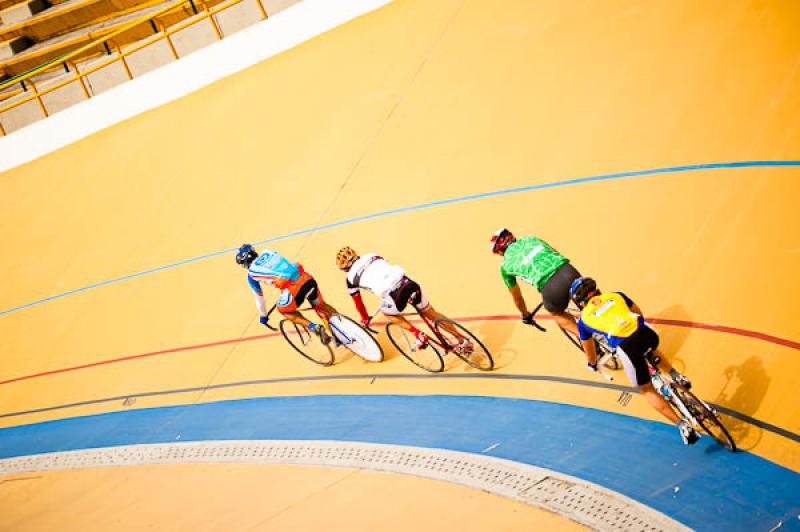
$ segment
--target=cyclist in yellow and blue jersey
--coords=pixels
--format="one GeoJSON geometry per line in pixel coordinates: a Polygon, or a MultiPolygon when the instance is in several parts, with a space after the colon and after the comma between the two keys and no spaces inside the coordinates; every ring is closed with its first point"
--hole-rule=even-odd
{"type": "Polygon", "coordinates": [[[645,322],[641,309],[625,294],[621,292],[601,293],[592,277],[580,277],[570,285],[569,296],[582,311],[577,322],[578,333],[587,357],[587,366],[595,372],[597,369],[597,353],[594,335],[600,335],[605,338],[610,348],[614,349],[622,364],[629,381],[637,387],[652,407],[677,426],[685,444],[694,444],[699,437],[687,421],[679,418],[652,384],[649,369],[644,357],[650,349],[661,359],[660,365],[669,372],[670,377],[689,388],[691,383],[673,368],[662,354],[658,352],[659,338],[655,330],[645,322]]]}

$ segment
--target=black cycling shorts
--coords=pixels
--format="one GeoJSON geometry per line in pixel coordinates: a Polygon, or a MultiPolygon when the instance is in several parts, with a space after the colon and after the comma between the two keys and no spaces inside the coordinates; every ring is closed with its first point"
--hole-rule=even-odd
{"type": "Polygon", "coordinates": [[[649,326],[645,324],[622,342],[617,348],[617,353],[621,360],[627,376],[631,383],[637,386],[641,386],[648,383],[650,379],[649,369],[644,357],[645,354],[648,350],[657,348],[659,344],[659,338],[656,332],[649,326]]]}
{"type": "Polygon", "coordinates": [[[311,305],[315,307],[319,305],[321,301],[318,288],[318,284],[316,280],[312,278],[304,283],[297,293],[295,299],[297,308],[301,306],[307,298],[311,305]]]}
{"type": "Polygon", "coordinates": [[[550,312],[564,313],[570,302],[569,294],[569,290],[573,281],[581,276],[579,272],[568,262],[557,269],[540,291],[545,309],[550,312]]]}
{"type": "Polygon", "coordinates": [[[392,299],[395,303],[397,309],[402,313],[409,303],[420,312],[424,312],[430,306],[426,299],[423,295],[420,286],[413,280],[405,276],[399,286],[389,294],[392,299]]]}

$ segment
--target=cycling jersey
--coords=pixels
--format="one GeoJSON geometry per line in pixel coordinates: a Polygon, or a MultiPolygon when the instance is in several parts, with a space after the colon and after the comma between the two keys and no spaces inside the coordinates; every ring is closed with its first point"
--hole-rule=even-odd
{"type": "Polygon", "coordinates": [[[534,237],[523,237],[510,244],[506,249],[501,267],[501,275],[507,287],[511,288],[517,284],[517,277],[535,286],[540,291],[545,284],[560,267],[570,260],[557,252],[541,239],[534,237]]]}
{"type": "Polygon", "coordinates": [[[275,251],[271,250],[266,250],[254,260],[249,269],[248,274],[248,281],[250,286],[257,295],[264,295],[259,283],[264,283],[273,285],[282,290],[299,279],[302,273],[302,267],[288,260],[275,251]]]}
{"type": "Polygon", "coordinates": [[[580,340],[589,340],[595,333],[604,336],[608,341],[610,347],[616,348],[645,324],[642,316],[632,311],[633,301],[621,292],[613,292],[600,294],[591,298],[582,311],[577,322],[580,340]]]}
{"type": "Polygon", "coordinates": [[[398,266],[390,264],[381,257],[375,254],[368,254],[359,258],[352,266],[347,274],[347,284],[348,290],[351,295],[357,294],[360,288],[364,288],[384,299],[398,285],[405,275],[405,271],[398,266]]]}

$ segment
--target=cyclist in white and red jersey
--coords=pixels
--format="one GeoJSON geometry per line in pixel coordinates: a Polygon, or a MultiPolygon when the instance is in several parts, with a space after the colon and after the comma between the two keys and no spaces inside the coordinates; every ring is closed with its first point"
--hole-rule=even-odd
{"type": "Polygon", "coordinates": [[[407,276],[405,271],[400,267],[389,263],[380,256],[372,253],[360,257],[351,247],[344,247],[336,254],[336,263],[339,268],[347,273],[347,288],[360,315],[362,324],[368,325],[370,318],[360,294],[360,289],[365,288],[382,299],[381,311],[393,323],[413,333],[419,348],[424,348],[427,343],[427,336],[400,315],[410,303],[421,314],[431,321],[446,317],[433,308],[417,282],[407,276]]]}

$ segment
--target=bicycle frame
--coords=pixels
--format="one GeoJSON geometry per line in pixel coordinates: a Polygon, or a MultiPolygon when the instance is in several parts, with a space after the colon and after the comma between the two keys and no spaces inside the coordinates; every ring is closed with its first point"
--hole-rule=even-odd
{"type": "MultiPolygon", "coordinates": [[[[658,362],[652,359],[656,356],[652,349],[646,352],[644,357],[647,364],[651,378],[657,374],[663,385],[669,391],[669,396],[664,399],[675,406],[679,411],[682,417],[688,421],[694,426],[698,426],[698,422],[688,409],[679,396],[675,393],[672,379],[662,372],[658,366],[658,362]]],[[[660,390],[655,390],[660,394],[660,390]]]]}
{"type": "MultiPolygon", "coordinates": [[[[424,322],[433,334],[428,336],[428,341],[432,342],[442,349],[447,353],[453,352],[453,348],[434,326],[432,322],[425,316],[416,311],[414,312],[410,312],[393,315],[394,316],[404,317],[411,316],[419,316],[424,322]]],[[[367,328],[372,331],[369,327],[369,323],[378,313],[382,311],[382,305],[379,306],[369,317],[367,324],[367,328]]]]}

